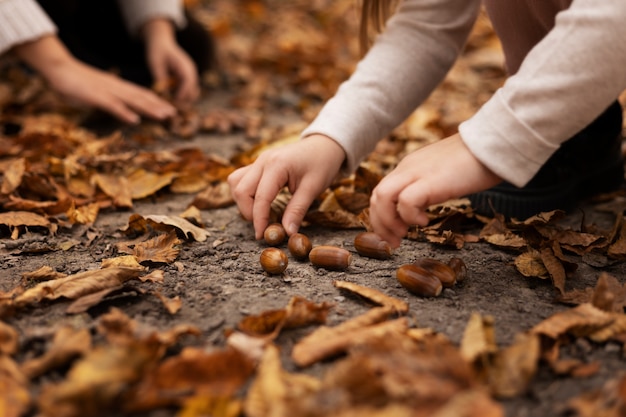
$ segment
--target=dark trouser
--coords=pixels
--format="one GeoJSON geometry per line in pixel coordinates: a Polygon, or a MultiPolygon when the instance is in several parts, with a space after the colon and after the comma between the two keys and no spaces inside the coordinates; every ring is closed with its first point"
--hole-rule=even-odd
{"type": "MultiPolygon", "coordinates": [[[[131,36],[127,30],[115,0],[37,0],[59,28],[58,35],[74,56],[84,62],[105,70],[114,70],[124,79],[146,86],[152,85],[152,77],[146,63],[144,43],[138,38],[131,36]]],[[[176,32],[177,42],[190,56],[194,61],[200,74],[215,67],[215,53],[213,41],[209,32],[187,12],[187,26],[176,32]]]]}

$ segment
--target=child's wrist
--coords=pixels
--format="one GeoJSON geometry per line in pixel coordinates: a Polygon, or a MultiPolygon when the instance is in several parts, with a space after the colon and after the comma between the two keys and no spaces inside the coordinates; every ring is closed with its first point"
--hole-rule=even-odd
{"type": "Polygon", "coordinates": [[[147,21],[141,28],[141,36],[145,43],[150,43],[168,41],[173,41],[175,38],[175,32],[173,23],[168,18],[154,18],[147,21]]]}

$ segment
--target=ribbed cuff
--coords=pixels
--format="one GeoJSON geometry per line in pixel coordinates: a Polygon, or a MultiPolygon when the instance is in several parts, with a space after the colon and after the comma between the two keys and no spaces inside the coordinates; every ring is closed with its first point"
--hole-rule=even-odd
{"type": "Polygon", "coordinates": [[[35,0],[0,0],[0,54],[5,52],[16,45],[33,40],[48,34],[56,33],[57,28],[45,12],[35,0]]]}
{"type": "Polygon", "coordinates": [[[142,25],[154,18],[166,18],[172,21],[177,28],[183,28],[186,24],[186,19],[184,13],[184,8],[182,2],[178,0],[118,0],[126,25],[127,29],[132,36],[137,36],[142,25]]]}
{"type": "Polygon", "coordinates": [[[523,187],[559,147],[544,140],[528,126],[519,120],[503,98],[500,89],[473,117],[459,125],[459,132],[463,140],[474,156],[499,177],[519,187],[523,187]]]}

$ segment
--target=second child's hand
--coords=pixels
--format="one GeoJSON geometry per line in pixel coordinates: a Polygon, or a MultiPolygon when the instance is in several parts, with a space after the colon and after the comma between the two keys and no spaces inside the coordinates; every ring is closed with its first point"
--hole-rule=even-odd
{"type": "Polygon", "coordinates": [[[49,35],[14,47],[14,52],[21,59],[42,75],[53,89],[66,96],[88,106],[97,108],[113,115],[122,121],[131,124],[139,123],[142,116],[158,120],[163,120],[176,115],[176,108],[153,92],[140,86],[124,80],[114,75],[90,66],[75,58],[55,35],[49,35]]]}

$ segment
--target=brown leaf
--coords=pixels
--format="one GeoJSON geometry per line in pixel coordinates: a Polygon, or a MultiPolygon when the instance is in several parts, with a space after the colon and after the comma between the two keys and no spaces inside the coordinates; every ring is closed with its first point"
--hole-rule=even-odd
{"type": "Polygon", "coordinates": [[[2,172],[3,176],[2,185],[0,189],[0,194],[9,194],[16,190],[21,184],[23,175],[26,170],[26,158],[18,158],[11,161],[2,167],[2,172]]]}
{"type": "Polygon", "coordinates": [[[552,248],[543,247],[540,252],[541,261],[552,279],[553,284],[559,291],[561,295],[565,293],[565,282],[566,278],[565,269],[559,259],[555,255],[552,248]]]}
{"type": "Polygon", "coordinates": [[[237,326],[238,330],[248,335],[255,336],[265,336],[271,339],[275,338],[282,329],[286,329],[307,326],[313,324],[321,324],[325,323],[328,310],[333,306],[327,303],[315,304],[301,297],[296,296],[291,299],[288,305],[285,309],[277,310],[269,310],[264,312],[257,316],[249,316],[240,321],[237,326]]]}
{"type": "Polygon", "coordinates": [[[470,318],[463,334],[460,349],[461,356],[470,364],[482,358],[486,358],[498,350],[495,339],[494,319],[490,316],[483,317],[477,313],[473,313],[470,318]]]}
{"type": "Polygon", "coordinates": [[[223,181],[220,181],[210,185],[203,191],[198,194],[194,199],[191,204],[200,209],[214,209],[227,207],[234,204],[234,200],[231,194],[230,188],[227,182],[223,181]]]}
{"type": "Polygon", "coordinates": [[[38,399],[39,408],[44,415],[59,417],[87,417],[100,415],[104,411],[119,408],[119,398],[127,390],[128,386],[140,380],[146,369],[155,365],[157,360],[162,354],[162,349],[160,345],[149,340],[142,341],[132,341],[124,345],[113,345],[97,347],[89,352],[70,369],[65,380],[55,384],[45,384],[38,399]]]}
{"type": "Polygon", "coordinates": [[[577,336],[583,336],[591,334],[598,330],[611,324],[615,320],[610,314],[596,308],[590,304],[582,304],[574,308],[557,313],[536,325],[532,328],[531,332],[537,334],[544,335],[552,339],[556,339],[567,333],[577,336]]]}
{"type": "Polygon", "coordinates": [[[139,169],[134,171],[127,179],[127,185],[130,191],[129,195],[132,200],[142,199],[152,195],[163,188],[171,184],[173,181],[179,174],[174,172],[160,174],[139,169]]]}
{"type": "Polygon", "coordinates": [[[142,216],[138,214],[131,215],[127,226],[121,230],[127,234],[145,234],[152,231],[167,232],[174,230],[180,231],[185,238],[190,239],[192,238],[197,241],[205,241],[211,234],[204,229],[195,225],[189,221],[179,216],[157,215],[152,215],[142,216]]]}
{"type": "Polygon", "coordinates": [[[569,414],[578,417],[623,417],[623,411],[626,407],[626,376],[619,376],[608,381],[600,388],[585,392],[578,396],[568,401],[565,411],[569,411],[569,414]]]}
{"type": "MultiPolygon", "coordinates": [[[[294,346],[292,353],[292,358],[297,365],[301,367],[306,367],[324,359],[336,356],[346,351],[352,346],[356,344],[366,343],[368,340],[382,338],[394,332],[405,332],[408,328],[408,320],[404,318],[394,320],[390,321],[347,330],[346,327],[335,326],[335,328],[319,327],[315,332],[304,338],[294,346]]],[[[382,307],[381,309],[389,311],[389,309],[382,307]]]]}
{"type": "Polygon", "coordinates": [[[132,201],[132,197],[129,180],[121,175],[115,175],[95,174],[92,178],[93,183],[97,185],[106,195],[112,199],[113,203],[116,207],[131,208],[133,204],[132,201]]]}
{"type": "Polygon", "coordinates": [[[21,306],[32,304],[40,301],[44,299],[53,300],[63,297],[71,299],[74,299],[109,288],[116,287],[131,279],[136,279],[142,272],[133,268],[115,267],[104,269],[84,272],[40,283],[34,287],[27,290],[15,299],[16,305],[21,306]]]}
{"type": "Polygon", "coordinates": [[[607,249],[607,254],[610,258],[622,260],[626,259],[626,222],[622,222],[619,231],[617,238],[607,249]]]}
{"type": "Polygon", "coordinates": [[[134,412],[172,405],[180,405],[187,399],[200,394],[209,397],[229,398],[246,383],[253,373],[254,365],[249,359],[237,350],[229,348],[208,352],[195,348],[185,348],[179,355],[166,359],[154,370],[145,374],[142,381],[126,400],[124,408],[128,411],[134,412]]]}
{"type": "Polygon", "coordinates": [[[179,311],[182,306],[182,301],[178,295],[173,298],[169,298],[165,296],[158,291],[152,292],[162,303],[170,315],[174,315],[179,311]]]}
{"type": "Polygon", "coordinates": [[[8,356],[0,353],[0,392],[2,396],[0,403],[0,415],[4,417],[23,417],[29,409],[31,404],[31,397],[29,391],[28,382],[16,363],[8,356]]]}
{"type": "Polygon", "coordinates": [[[181,242],[177,237],[175,232],[171,232],[167,234],[162,234],[154,238],[135,245],[134,251],[134,255],[139,263],[145,262],[162,263],[168,264],[174,262],[178,256],[181,249],[174,247],[181,244],[181,242]]]}
{"type": "Polygon", "coordinates": [[[529,249],[527,252],[523,253],[515,258],[514,262],[517,269],[522,275],[529,277],[537,277],[542,279],[546,279],[549,277],[549,273],[542,260],[540,252],[534,249],[529,249]]]}
{"type": "Polygon", "coordinates": [[[43,266],[35,271],[24,273],[22,275],[22,279],[24,282],[33,281],[46,281],[66,277],[67,275],[63,273],[58,272],[49,266],[43,266]]]}
{"type": "Polygon", "coordinates": [[[19,339],[18,333],[15,329],[4,322],[0,321],[0,355],[12,355],[17,353],[19,345],[19,339]]]}
{"type": "Polygon", "coordinates": [[[270,344],[266,349],[258,369],[256,377],[247,393],[244,404],[244,412],[247,417],[266,417],[270,416],[283,417],[294,415],[292,410],[296,404],[302,400],[304,396],[316,392],[320,386],[320,381],[311,376],[300,374],[288,374],[282,367],[278,348],[270,344]]]}
{"type": "Polygon", "coordinates": [[[56,333],[51,345],[42,356],[25,361],[22,365],[22,369],[25,375],[30,379],[35,378],[51,370],[67,364],[76,357],[86,354],[91,348],[91,337],[88,329],[74,329],[70,327],[62,327],[56,333]]]}
{"type": "Polygon", "coordinates": [[[381,306],[390,308],[399,314],[406,314],[409,308],[408,304],[405,302],[392,297],[388,296],[377,290],[345,281],[334,281],[334,287],[351,292],[367,299],[381,306]]]}
{"type": "Polygon", "coordinates": [[[22,211],[13,211],[11,212],[0,213],[0,225],[8,226],[11,231],[11,238],[16,239],[20,235],[19,227],[40,227],[45,228],[52,232],[56,229],[49,220],[44,217],[34,213],[22,211]]]}
{"type": "Polygon", "coordinates": [[[92,225],[96,220],[99,213],[100,208],[99,204],[95,203],[90,204],[82,206],[76,208],[72,202],[72,205],[66,214],[70,223],[75,224],[79,224],[92,225]]]}
{"type": "Polygon", "coordinates": [[[518,333],[515,342],[510,346],[502,350],[498,351],[488,367],[488,383],[492,394],[499,398],[512,398],[524,394],[527,390],[532,379],[536,374],[540,357],[540,342],[539,337],[535,334],[518,333]]]}

